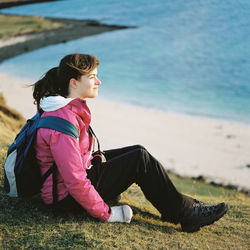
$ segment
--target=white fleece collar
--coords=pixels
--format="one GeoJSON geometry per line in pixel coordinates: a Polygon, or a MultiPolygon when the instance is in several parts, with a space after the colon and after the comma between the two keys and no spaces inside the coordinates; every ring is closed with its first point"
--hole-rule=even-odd
{"type": "Polygon", "coordinates": [[[40,108],[41,106],[42,110],[47,112],[50,111],[55,111],[65,106],[74,99],[72,98],[65,98],[61,96],[51,96],[47,97],[43,97],[41,101],[40,108]]]}

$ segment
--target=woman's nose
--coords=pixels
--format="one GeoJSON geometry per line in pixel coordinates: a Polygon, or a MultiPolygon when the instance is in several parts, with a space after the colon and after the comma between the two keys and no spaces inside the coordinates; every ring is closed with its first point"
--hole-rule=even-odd
{"type": "Polygon", "coordinates": [[[97,78],[96,83],[96,85],[101,85],[101,81],[97,78]]]}

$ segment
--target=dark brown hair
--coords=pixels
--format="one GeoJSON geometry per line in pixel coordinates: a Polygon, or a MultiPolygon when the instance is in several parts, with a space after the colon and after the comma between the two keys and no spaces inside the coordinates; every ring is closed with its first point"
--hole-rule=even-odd
{"type": "Polygon", "coordinates": [[[73,54],[67,55],[61,60],[59,66],[50,69],[40,80],[33,84],[33,97],[35,100],[34,102],[37,106],[37,110],[40,111],[40,102],[43,97],[60,95],[61,96],[67,97],[69,93],[69,82],[71,78],[79,80],[81,76],[89,73],[95,69],[99,65],[99,61],[96,56],[85,54],[80,54],[76,53],[78,54],[73,54]]]}

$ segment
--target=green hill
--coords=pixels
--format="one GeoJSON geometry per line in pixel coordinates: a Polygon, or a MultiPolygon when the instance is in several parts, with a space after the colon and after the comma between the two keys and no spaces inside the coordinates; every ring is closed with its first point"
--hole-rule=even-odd
{"type": "MultiPolygon", "coordinates": [[[[221,187],[217,187],[197,181],[191,179],[181,178],[171,175],[172,179],[179,190],[196,198],[205,202],[214,203],[224,201],[228,203],[230,207],[229,212],[220,220],[213,225],[202,228],[199,232],[191,234],[181,232],[180,226],[160,221],[159,213],[145,199],[138,187],[135,184],[124,193],[120,204],[129,204],[132,208],[134,212],[134,216],[130,224],[115,223],[106,223],[97,221],[86,214],[79,215],[69,214],[55,214],[53,210],[45,208],[38,196],[32,199],[17,199],[8,197],[4,192],[3,187],[3,179],[1,177],[0,198],[0,249],[84,249],[88,248],[107,249],[115,248],[124,249],[248,249],[250,244],[249,238],[250,206],[250,199],[247,195],[221,187]]],[[[0,175],[3,177],[3,165],[8,147],[21,127],[25,122],[24,118],[16,111],[7,106],[2,95],[0,95],[0,175]]]]}

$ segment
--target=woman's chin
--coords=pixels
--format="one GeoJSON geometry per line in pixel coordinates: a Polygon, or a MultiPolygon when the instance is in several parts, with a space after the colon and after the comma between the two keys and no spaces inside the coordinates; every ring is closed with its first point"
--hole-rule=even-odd
{"type": "Polygon", "coordinates": [[[98,94],[99,93],[94,94],[88,97],[91,98],[95,98],[99,95],[98,94]]]}

